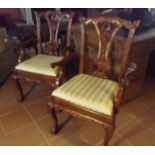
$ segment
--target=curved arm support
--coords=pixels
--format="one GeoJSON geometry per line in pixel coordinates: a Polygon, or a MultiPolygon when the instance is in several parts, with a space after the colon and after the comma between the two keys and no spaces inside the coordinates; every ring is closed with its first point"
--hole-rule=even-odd
{"type": "Polygon", "coordinates": [[[122,81],[123,86],[128,86],[130,84],[129,75],[131,75],[131,73],[133,73],[137,68],[137,64],[135,62],[131,62],[129,65],[129,67],[128,67],[126,72],[125,75],[124,79],[122,81]]]}

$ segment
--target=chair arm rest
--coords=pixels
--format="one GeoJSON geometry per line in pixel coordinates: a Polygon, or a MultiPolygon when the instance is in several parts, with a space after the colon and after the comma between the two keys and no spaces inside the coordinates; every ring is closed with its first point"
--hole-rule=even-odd
{"type": "Polygon", "coordinates": [[[69,46],[67,47],[65,47],[64,52],[65,57],[66,56],[71,55],[76,52],[74,51],[73,47],[69,46]]]}
{"type": "Polygon", "coordinates": [[[24,57],[24,52],[25,54],[24,50],[25,50],[21,43],[20,43],[16,46],[19,50],[18,63],[21,63],[23,61],[24,57]]]}
{"type": "Polygon", "coordinates": [[[123,82],[125,86],[126,84],[126,86],[130,84],[129,75],[131,75],[131,73],[133,73],[137,68],[137,64],[135,62],[131,62],[129,65],[129,67],[128,67],[126,72],[125,75],[124,82],[123,82]]]}
{"type": "Polygon", "coordinates": [[[62,72],[64,74],[66,74],[67,66],[68,63],[72,61],[70,60],[74,60],[74,58],[77,59],[79,58],[79,54],[75,52],[73,53],[68,55],[64,57],[61,61],[53,63],[50,64],[52,68],[58,67],[61,73],[62,72]]]}
{"type": "Polygon", "coordinates": [[[60,66],[58,67],[64,68],[65,65],[72,59],[79,56],[77,52],[76,54],[75,52],[71,54],[65,56],[61,61],[53,63],[50,64],[52,68],[55,68],[56,66],[60,66]]]}
{"type": "Polygon", "coordinates": [[[124,77],[121,81],[120,86],[119,84],[119,89],[116,96],[115,101],[115,106],[114,104],[116,112],[118,112],[119,107],[121,103],[121,98],[123,93],[124,87],[124,86],[128,86],[130,83],[129,79],[128,79],[130,74],[134,72],[137,68],[137,64],[133,62],[132,61],[129,65],[129,67],[128,67],[124,77]]]}

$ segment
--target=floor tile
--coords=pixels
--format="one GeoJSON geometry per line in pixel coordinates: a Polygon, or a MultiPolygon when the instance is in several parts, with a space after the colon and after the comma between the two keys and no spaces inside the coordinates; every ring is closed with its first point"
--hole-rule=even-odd
{"type": "Polygon", "coordinates": [[[103,139],[104,139],[104,129],[101,125],[90,120],[89,122],[89,120],[87,121],[82,125],[84,126],[81,126],[80,132],[81,136],[84,140],[85,141],[90,145],[94,145],[103,139]]]}
{"type": "Polygon", "coordinates": [[[140,118],[137,118],[138,121],[142,123],[145,127],[149,129],[153,132],[155,133],[155,119],[154,121],[155,117],[155,109],[150,107],[148,110],[143,113],[142,114],[140,118]]]}
{"type": "Polygon", "coordinates": [[[27,109],[33,118],[33,119],[37,121],[38,120],[45,116],[50,115],[49,111],[48,110],[47,103],[38,102],[37,104],[25,105],[27,109]]]}
{"type": "MultiPolygon", "coordinates": [[[[49,132],[52,126],[52,118],[50,114],[49,107],[47,109],[48,97],[53,89],[43,84],[36,85],[31,92],[23,102],[16,102],[17,91],[15,89],[15,85],[10,77],[6,82],[0,89],[0,145],[10,145],[17,146],[15,145],[29,146],[33,145],[38,146],[73,146],[102,145],[104,138],[104,131],[103,127],[93,121],[89,121],[85,119],[76,117],[70,117],[69,113],[62,111],[57,113],[59,121],[59,124],[63,125],[62,128],[57,135],[53,135],[49,132]]],[[[152,81],[148,81],[145,86],[142,94],[133,100],[121,106],[120,110],[116,117],[116,129],[112,138],[109,143],[109,145],[114,146],[123,146],[138,145],[142,146],[147,145],[147,146],[151,145],[155,146],[155,120],[154,122],[155,114],[155,80],[152,79],[152,81]]],[[[25,90],[29,90],[33,83],[22,81],[22,85],[24,86],[25,90]]]]}
{"type": "MultiPolygon", "coordinates": [[[[48,139],[59,139],[60,137],[61,141],[63,137],[65,137],[69,136],[72,132],[72,130],[73,128],[67,123],[64,125],[57,135],[53,135],[50,131],[53,125],[53,122],[51,116],[48,116],[38,121],[37,122],[38,125],[42,131],[46,138],[46,139],[50,140],[48,139]]],[[[59,118],[59,125],[60,125],[65,121],[61,121],[66,119],[62,116],[66,116],[67,115],[63,115],[61,114],[59,118]]]]}
{"type": "Polygon", "coordinates": [[[50,146],[46,143],[48,142],[42,142],[42,143],[37,146],[50,146]]]}
{"type": "Polygon", "coordinates": [[[118,130],[124,126],[128,124],[128,122],[129,122],[134,119],[127,113],[129,112],[125,112],[121,111],[116,115],[116,130],[118,130]]]}
{"type": "Polygon", "coordinates": [[[33,146],[42,144],[44,141],[44,139],[40,133],[38,129],[34,124],[32,124],[28,125],[28,126],[17,131],[12,133],[7,136],[10,143],[10,145],[17,146],[33,146]]]}
{"type": "Polygon", "coordinates": [[[155,138],[155,134],[154,134],[149,130],[145,127],[144,126],[143,124],[139,123],[136,121],[131,121],[131,122],[119,130],[119,134],[132,145],[139,146],[151,145],[153,142],[155,138]]]}
{"type": "Polygon", "coordinates": [[[87,145],[89,144],[84,141],[83,140],[79,134],[75,132],[76,133],[74,133],[69,136],[67,136],[63,138],[64,137],[60,138],[60,137],[53,139],[49,140],[50,145],[55,146],[89,146],[87,145]]]}
{"type": "Polygon", "coordinates": [[[149,106],[142,102],[139,102],[139,98],[135,98],[137,99],[134,99],[131,101],[123,105],[120,109],[122,111],[127,112],[131,114],[138,114],[142,112],[148,108],[149,108],[149,106]]]}
{"type": "Polygon", "coordinates": [[[12,104],[8,103],[4,103],[5,105],[0,107],[0,117],[4,116],[5,115],[14,111],[16,111],[21,108],[22,108],[21,102],[20,104],[18,103],[14,103],[12,104]]]}
{"type": "Polygon", "coordinates": [[[0,139],[2,135],[3,137],[4,133],[2,126],[0,121],[0,139]]]}
{"type": "Polygon", "coordinates": [[[9,146],[10,144],[7,139],[6,137],[2,137],[4,138],[0,138],[0,146],[9,146]]]}
{"type": "MultiPolygon", "coordinates": [[[[108,145],[111,146],[130,146],[130,144],[121,137],[120,137],[118,133],[114,132],[114,133],[111,139],[110,140],[108,145]]],[[[102,146],[103,144],[104,139],[100,141],[95,145],[99,146],[102,146]]]]}
{"type": "Polygon", "coordinates": [[[31,123],[32,121],[25,111],[23,111],[25,110],[21,108],[19,109],[0,118],[0,119],[5,130],[6,134],[10,134],[9,133],[14,131],[15,130],[19,129],[26,125],[31,123]]]}
{"type": "Polygon", "coordinates": [[[52,120],[51,116],[45,116],[47,117],[40,119],[42,120],[37,121],[37,124],[42,131],[42,132],[47,139],[50,139],[54,136],[50,133],[50,130],[52,126],[52,120]]]}
{"type": "Polygon", "coordinates": [[[77,117],[74,116],[70,119],[72,120],[69,120],[68,124],[69,124],[74,128],[79,130],[82,126],[87,120],[85,118],[77,117]]]}
{"type": "Polygon", "coordinates": [[[109,142],[109,145],[112,146],[130,146],[130,144],[118,134],[117,135],[116,131],[109,142]]]}

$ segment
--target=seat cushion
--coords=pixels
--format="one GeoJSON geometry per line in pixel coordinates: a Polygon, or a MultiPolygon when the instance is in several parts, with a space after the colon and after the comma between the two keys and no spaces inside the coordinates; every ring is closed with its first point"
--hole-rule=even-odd
{"type": "Polygon", "coordinates": [[[46,75],[53,76],[57,76],[58,72],[58,67],[53,68],[49,65],[52,63],[61,61],[63,58],[64,57],[53,56],[40,54],[38,55],[37,55],[25,61],[24,61],[16,66],[15,69],[19,70],[26,71],[30,72],[35,73],[46,75]]]}
{"type": "Polygon", "coordinates": [[[52,92],[52,95],[59,98],[60,99],[67,101],[71,104],[75,104],[86,108],[95,112],[96,112],[110,116],[112,115],[113,111],[113,101],[115,97],[118,90],[118,83],[115,82],[107,79],[104,79],[85,74],[80,74],[74,77],[70,80],[56,89],[52,92]]]}

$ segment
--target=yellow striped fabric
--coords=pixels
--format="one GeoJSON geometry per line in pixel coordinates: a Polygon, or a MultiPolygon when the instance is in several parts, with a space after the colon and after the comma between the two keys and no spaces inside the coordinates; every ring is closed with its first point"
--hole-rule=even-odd
{"type": "Polygon", "coordinates": [[[57,76],[58,72],[58,67],[53,68],[49,65],[52,63],[61,61],[63,58],[64,57],[53,56],[40,54],[38,55],[37,55],[25,61],[24,61],[16,66],[15,69],[19,70],[26,71],[30,72],[35,73],[46,75],[53,76],[57,76]]]}
{"type": "Polygon", "coordinates": [[[115,82],[107,79],[104,79],[100,78],[85,74],[80,74],[74,77],[70,80],[53,91],[52,94],[54,96],[69,102],[72,104],[75,104],[89,109],[95,112],[98,112],[102,114],[109,115],[109,116],[112,115],[113,109],[113,101],[115,97],[118,90],[118,83],[115,82]]]}

